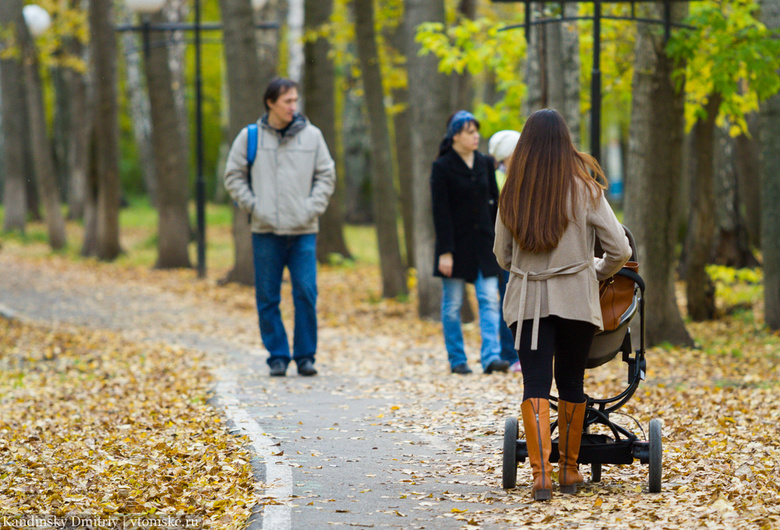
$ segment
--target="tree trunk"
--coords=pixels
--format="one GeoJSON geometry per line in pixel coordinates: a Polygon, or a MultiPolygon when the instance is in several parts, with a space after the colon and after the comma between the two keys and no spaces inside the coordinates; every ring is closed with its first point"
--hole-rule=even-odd
{"type": "MultiPolygon", "coordinates": [[[[780,143],[780,93],[764,102],[761,106],[761,148],[763,163],[761,174],[761,234],[764,274],[764,291],[765,323],[772,330],[780,329],[780,206],[780,143]]],[[[780,5],[774,0],[761,0],[761,20],[770,29],[780,28],[780,5]]]]}
{"type": "MultiPolygon", "coordinates": [[[[86,193],[86,173],[89,127],[91,126],[87,101],[87,82],[85,73],[72,62],[86,60],[84,46],[77,35],[63,35],[61,45],[57,52],[60,56],[58,63],[50,72],[55,85],[56,103],[54,121],[54,140],[58,170],[58,180],[66,190],[65,196],[68,207],[68,219],[74,220],[83,218],[86,193]]],[[[74,11],[81,9],[80,0],[68,0],[67,8],[74,11]]]]}
{"type": "MultiPolygon", "coordinates": [[[[344,169],[343,173],[344,189],[345,220],[349,223],[364,224],[373,222],[373,215],[371,206],[370,161],[370,145],[368,127],[363,102],[363,98],[357,95],[357,90],[353,88],[345,91],[343,98],[342,128],[344,169]]],[[[357,84],[357,80],[350,77],[347,84],[357,84]]]]}
{"type": "MultiPolygon", "coordinates": [[[[149,53],[144,62],[150,103],[152,130],[152,146],[158,190],[157,202],[158,218],[157,248],[158,255],[155,267],[159,269],[192,267],[187,249],[191,238],[187,204],[188,190],[187,151],[183,142],[179,117],[175,100],[173,76],[169,66],[169,57],[168,48],[164,46],[155,46],[150,48],[149,53]]],[[[152,24],[161,24],[167,20],[161,12],[152,16],[152,24]]]]}
{"type": "MultiPolygon", "coordinates": [[[[545,53],[544,39],[545,35],[544,26],[531,26],[527,35],[527,50],[524,68],[523,77],[527,87],[527,94],[523,104],[523,112],[525,116],[530,116],[534,111],[548,107],[546,82],[545,53]]],[[[532,3],[528,6],[531,11],[531,16],[535,18],[540,17],[542,6],[538,3],[532,3]]]]}
{"type": "Polygon", "coordinates": [[[119,142],[117,72],[117,45],[114,27],[113,6],[112,0],[90,0],[89,17],[95,85],[95,123],[97,183],[97,258],[108,261],[115,259],[120,253],[119,232],[120,183],[119,168],[119,142]]]}
{"type": "MultiPolygon", "coordinates": [[[[398,181],[401,197],[412,197],[412,187],[411,126],[411,112],[409,108],[408,88],[394,88],[392,95],[393,104],[403,108],[393,115],[393,126],[396,166],[398,173],[398,181]]],[[[413,215],[413,203],[409,200],[401,200],[401,210],[403,222],[404,244],[406,252],[406,268],[414,268],[414,238],[413,215]]],[[[392,31],[388,37],[391,44],[398,52],[403,53],[407,36],[405,32],[405,24],[399,23],[392,31]]]]}
{"type": "MultiPolygon", "coordinates": [[[[542,108],[554,108],[561,113],[569,126],[573,142],[579,146],[581,113],[580,109],[580,77],[579,40],[578,33],[570,28],[573,23],[568,23],[534,26],[531,30],[525,67],[525,80],[528,87],[528,96],[524,105],[526,116],[542,108]]],[[[575,17],[578,9],[577,4],[564,4],[564,15],[575,17]]],[[[532,7],[535,16],[540,17],[542,8],[535,3],[532,7]]]]}
{"type": "MultiPolygon", "coordinates": [[[[327,40],[319,35],[315,40],[307,39],[304,49],[305,62],[303,82],[303,92],[307,115],[313,124],[319,127],[330,150],[336,155],[337,137],[335,123],[335,76],[333,63],[329,56],[330,46],[327,40]]],[[[336,181],[336,189],[326,211],[320,219],[320,230],[317,240],[317,259],[322,263],[326,263],[330,254],[338,254],[345,258],[352,257],[346,245],[343,232],[343,178],[336,181]]],[[[316,32],[328,21],[333,9],[333,0],[305,0],[305,29],[307,33],[316,32]]]]}
{"type": "Polygon", "coordinates": [[[721,98],[719,94],[711,94],[706,108],[707,116],[697,121],[692,132],[694,144],[692,156],[694,165],[691,194],[692,204],[689,221],[689,231],[687,235],[685,276],[688,314],[695,321],[711,320],[715,314],[714,285],[707,274],[705,268],[711,261],[714,244],[715,224],[714,168],[713,164],[715,141],[715,121],[718,114],[721,98]]]}
{"type": "MultiPolygon", "coordinates": [[[[70,96],[67,107],[70,134],[66,147],[66,158],[69,178],[67,191],[68,205],[68,218],[73,219],[83,219],[86,196],[89,130],[91,125],[90,114],[88,107],[88,88],[85,74],[69,68],[64,70],[64,83],[70,96]]],[[[66,42],[65,46],[69,53],[84,59],[84,52],[83,47],[77,39],[71,38],[66,42]]]]}
{"type": "Polygon", "coordinates": [[[414,40],[417,26],[424,22],[445,22],[443,0],[404,0],[407,39],[408,81],[412,128],[411,132],[413,171],[414,240],[415,267],[417,271],[418,303],[418,312],[421,317],[438,318],[440,314],[441,282],[433,276],[435,232],[433,224],[430,183],[431,164],[438,151],[438,145],[443,134],[449,114],[447,98],[437,96],[447,93],[448,82],[445,76],[438,71],[438,59],[432,54],[419,56],[420,45],[414,40]]]}
{"type": "Polygon", "coordinates": [[[714,263],[737,268],[752,267],[758,266],[758,262],[750,248],[747,229],[741,207],[743,190],[738,176],[736,151],[737,139],[731,137],[726,128],[718,128],[716,132],[714,162],[716,218],[716,246],[713,259],[714,263]]]}
{"type": "MultiPolygon", "coordinates": [[[[638,29],[631,121],[631,134],[628,165],[632,170],[630,185],[626,190],[625,222],[636,237],[642,274],[646,283],[647,341],[650,346],[666,341],[673,344],[691,345],[692,341],[685,327],[676,301],[674,276],[675,246],[677,239],[677,200],[682,167],[683,119],[684,93],[676,89],[671,77],[674,62],[664,53],[662,38],[650,28],[640,25],[638,29]]],[[[660,11],[656,4],[650,16],[657,17],[660,11]]],[[[678,16],[679,5],[675,3],[673,13],[678,16]]]]}
{"type": "MultiPolygon", "coordinates": [[[[24,156],[24,97],[22,77],[22,64],[19,58],[10,55],[6,56],[0,54],[0,85],[2,122],[3,150],[3,194],[4,214],[3,231],[19,230],[23,235],[25,231],[27,208],[24,168],[25,161],[24,156]]],[[[0,49],[9,45],[8,41],[15,33],[10,32],[11,28],[25,24],[22,14],[23,0],[6,0],[0,3],[0,49]]]]}
{"type": "MultiPolygon", "coordinates": [[[[581,69],[579,35],[575,22],[568,22],[560,24],[552,24],[552,26],[560,26],[561,56],[560,69],[563,79],[563,97],[561,111],[569,127],[572,140],[576,146],[580,145],[580,135],[582,115],[580,103],[580,88],[581,82],[580,75],[581,69]]],[[[564,4],[564,15],[568,17],[574,17],[578,15],[579,4],[570,4],[564,4]]]]}
{"type": "Polygon", "coordinates": [[[98,210],[98,190],[99,186],[97,152],[97,142],[95,126],[96,116],[92,114],[93,125],[91,128],[88,155],[86,195],[84,218],[84,238],[81,253],[84,256],[96,256],[98,252],[97,226],[98,210]]]}
{"type": "Polygon", "coordinates": [[[384,92],[376,41],[373,0],[355,0],[353,5],[356,21],[356,39],[362,75],[366,106],[368,110],[370,135],[372,147],[371,170],[373,188],[372,199],[374,215],[376,226],[382,276],[383,297],[390,298],[406,293],[405,269],[402,263],[399,245],[396,204],[397,196],[393,181],[393,164],[387,114],[384,104],[384,92]]]}
{"type": "MultiPolygon", "coordinates": [[[[267,78],[268,69],[263,67],[257,53],[258,48],[253,22],[253,11],[249,0],[220,0],[224,30],[224,51],[228,82],[230,115],[228,133],[229,138],[234,139],[243,127],[255,121],[263,108],[262,95],[265,89],[264,82],[271,80],[267,78]]],[[[226,277],[226,281],[249,285],[254,285],[254,271],[251,236],[247,215],[233,206],[234,267],[226,277]]]]}
{"type": "MultiPolygon", "coordinates": [[[[187,40],[188,36],[185,31],[174,31],[169,34],[168,55],[168,62],[172,77],[173,91],[177,115],[177,121],[182,144],[187,149],[190,139],[189,115],[186,94],[188,86],[186,76],[186,64],[187,40]]],[[[163,9],[164,21],[172,23],[187,21],[190,13],[191,0],[167,0],[165,8],[163,9]]],[[[185,157],[186,172],[188,176],[192,171],[189,157],[185,157]]],[[[187,197],[191,196],[188,191],[187,197]]]]}
{"type": "MultiPolygon", "coordinates": [[[[139,42],[144,37],[139,37],[130,32],[124,32],[121,41],[125,57],[126,70],[125,89],[128,102],[128,111],[130,116],[135,143],[137,147],[137,157],[141,171],[145,190],[152,205],[157,205],[157,179],[155,173],[154,157],[152,153],[151,128],[152,130],[148,97],[144,89],[139,42]]],[[[122,20],[126,23],[132,23],[132,15],[123,12],[122,20]]]]}
{"type": "Polygon", "coordinates": [[[65,220],[61,208],[61,202],[55,164],[53,157],[53,147],[48,135],[47,130],[42,81],[40,75],[36,45],[25,24],[19,33],[22,50],[26,103],[29,120],[29,143],[36,148],[33,151],[33,163],[38,191],[44,205],[50,247],[55,251],[64,248],[66,244],[65,220]]]}
{"type": "MultiPolygon", "coordinates": [[[[286,0],[287,8],[287,47],[288,51],[287,72],[287,77],[296,82],[300,82],[301,78],[302,70],[304,70],[305,57],[304,46],[302,43],[305,19],[305,0],[286,0]]],[[[324,0],[324,3],[330,0],[324,0]]]]}
{"type": "Polygon", "coordinates": [[[751,136],[741,135],[737,137],[735,151],[735,162],[742,207],[744,208],[747,233],[750,247],[761,248],[761,195],[760,162],[759,158],[760,146],[757,139],[759,130],[757,113],[752,113],[746,118],[751,136]]]}
{"type": "MultiPolygon", "coordinates": [[[[35,167],[33,158],[34,154],[33,144],[28,140],[31,136],[30,114],[26,102],[26,97],[23,86],[22,95],[22,107],[18,110],[23,117],[23,156],[24,162],[23,166],[27,205],[27,213],[28,219],[38,222],[44,220],[40,212],[40,199],[38,191],[35,167]]],[[[20,79],[24,79],[24,64],[22,60],[21,64],[20,79]]]]}

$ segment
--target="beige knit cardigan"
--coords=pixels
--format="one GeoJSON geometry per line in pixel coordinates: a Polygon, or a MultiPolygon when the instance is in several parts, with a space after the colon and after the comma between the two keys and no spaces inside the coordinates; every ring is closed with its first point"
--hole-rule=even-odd
{"type": "Polygon", "coordinates": [[[577,210],[573,215],[556,248],[547,252],[534,253],[520,249],[511,233],[501,220],[500,211],[496,222],[494,252],[500,267],[511,272],[503,305],[504,314],[508,326],[519,321],[515,347],[518,348],[523,321],[533,320],[532,350],[537,349],[538,319],[552,315],[567,319],[590,322],[603,330],[603,324],[599,300],[598,281],[608,278],[620,270],[631,255],[631,250],[624,230],[602,193],[595,206],[584,184],[578,181],[579,200],[577,210]],[[593,257],[596,237],[600,240],[604,253],[602,257],[593,257]]]}

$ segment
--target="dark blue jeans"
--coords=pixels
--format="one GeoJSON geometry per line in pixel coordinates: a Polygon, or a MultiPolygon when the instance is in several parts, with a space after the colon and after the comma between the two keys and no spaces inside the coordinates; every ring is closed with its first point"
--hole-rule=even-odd
{"type": "Polygon", "coordinates": [[[304,359],[314,360],[317,344],[317,326],[316,303],[317,296],[316,273],[316,234],[289,236],[253,233],[252,237],[255,274],[256,298],[261,336],[264,345],[270,354],[268,363],[279,360],[289,363],[291,359],[288,338],[282,319],[279,306],[281,299],[281,287],[283,271],[286,265],[290,273],[294,310],[293,360],[299,362],[304,359]]]}

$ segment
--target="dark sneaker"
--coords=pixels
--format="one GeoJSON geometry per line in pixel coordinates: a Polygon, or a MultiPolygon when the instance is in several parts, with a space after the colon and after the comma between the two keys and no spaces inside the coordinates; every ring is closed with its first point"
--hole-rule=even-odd
{"type": "Polygon", "coordinates": [[[461,364],[451,368],[451,373],[455,374],[464,375],[470,374],[474,372],[469,368],[467,364],[461,364]]]}
{"type": "Polygon", "coordinates": [[[297,370],[299,375],[304,376],[312,376],[317,375],[317,371],[314,366],[314,361],[310,359],[305,359],[297,363],[297,370]]]}
{"type": "Polygon", "coordinates": [[[493,361],[485,368],[484,373],[489,374],[493,372],[507,372],[510,366],[509,361],[497,359],[493,361]]]}
{"type": "Polygon", "coordinates": [[[285,362],[281,360],[274,360],[269,363],[270,369],[270,376],[285,376],[286,372],[287,366],[285,362]]]}

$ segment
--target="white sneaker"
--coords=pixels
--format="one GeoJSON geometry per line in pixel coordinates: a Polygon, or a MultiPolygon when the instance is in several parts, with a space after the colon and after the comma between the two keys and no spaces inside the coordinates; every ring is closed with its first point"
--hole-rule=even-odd
{"type": "Polygon", "coordinates": [[[522,370],[521,365],[519,361],[516,361],[510,365],[509,370],[511,372],[518,373],[522,373],[522,370]]]}

